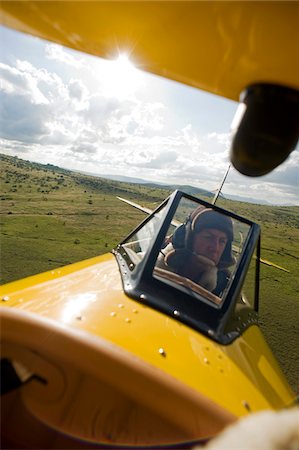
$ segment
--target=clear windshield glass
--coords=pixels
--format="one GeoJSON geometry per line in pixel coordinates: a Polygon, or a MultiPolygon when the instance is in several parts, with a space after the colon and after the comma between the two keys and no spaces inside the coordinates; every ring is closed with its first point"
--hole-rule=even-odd
{"type": "Polygon", "coordinates": [[[164,218],[165,212],[165,206],[156,213],[146,222],[142,228],[141,228],[123,243],[122,247],[126,252],[131,261],[130,269],[132,270],[140,263],[147,252],[151,245],[164,218]]]}
{"type": "Polygon", "coordinates": [[[255,301],[256,276],[257,253],[257,249],[255,249],[255,251],[250,263],[246,276],[243,286],[241,296],[238,303],[242,304],[254,309],[255,301]]]}

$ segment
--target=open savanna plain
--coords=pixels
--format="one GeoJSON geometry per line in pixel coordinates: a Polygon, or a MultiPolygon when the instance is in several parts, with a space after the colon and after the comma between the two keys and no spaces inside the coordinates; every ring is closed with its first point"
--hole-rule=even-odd
{"type": "MultiPolygon", "coordinates": [[[[69,171],[50,165],[43,165],[0,154],[1,208],[0,220],[1,226],[1,284],[62,266],[110,251],[145,217],[143,213],[118,200],[117,196],[124,197],[152,208],[156,207],[173,189],[142,184],[122,183],[69,171]]],[[[299,342],[298,321],[299,317],[298,278],[299,207],[289,207],[267,206],[231,201],[220,198],[217,204],[222,207],[235,212],[260,224],[262,229],[262,257],[288,269],[288,273],[266,265],[261,266],[260,305],[260,324],[267,340],[279,362],[294,391],[299,395],[299,361],[298,354],[299,342]]]]}

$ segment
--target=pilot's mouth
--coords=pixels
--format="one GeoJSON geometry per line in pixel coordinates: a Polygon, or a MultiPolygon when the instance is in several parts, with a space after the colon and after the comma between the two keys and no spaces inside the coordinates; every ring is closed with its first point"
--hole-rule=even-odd
{"type": "Polygon", "coordinates": [[[210,259],[216,264],[218,263],[218,257],[217,253],[213,252],[214,253],[210,253],[209,255],[206,256],[210,259]]]}
{"type": "Polygon", "coordinates": [[[211,265],[217,264],[218,260],[218,259],[217,255],[213,254],[214,255],[209,254],[205,254],[201,253],[192,252],[192,255],[200,261],[201,261],[202,264],[211,265]]]}

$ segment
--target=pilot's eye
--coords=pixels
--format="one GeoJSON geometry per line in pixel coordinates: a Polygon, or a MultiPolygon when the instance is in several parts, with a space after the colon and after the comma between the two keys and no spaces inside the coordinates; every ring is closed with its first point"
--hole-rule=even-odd
{"type": "Polygon", "coordinates": [[[208,234],[204,234],[202,237],[206,240],[208,241],[213,239],[213,236],[212,235],[207,233],[208,234]]]}

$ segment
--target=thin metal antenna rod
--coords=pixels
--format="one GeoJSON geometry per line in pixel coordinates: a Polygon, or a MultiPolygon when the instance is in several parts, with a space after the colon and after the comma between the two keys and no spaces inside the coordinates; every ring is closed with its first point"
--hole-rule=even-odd
{"type": "Polygon", "coordinates": [[[223,178],[220,186],[217,190],[213,199],[212,203],[213,205],[217,203],[216,202],[221,192],[222,188],[224,184],[230,169],[231,165],[232,164],[229,164],[227,169],[223,178]]]}

